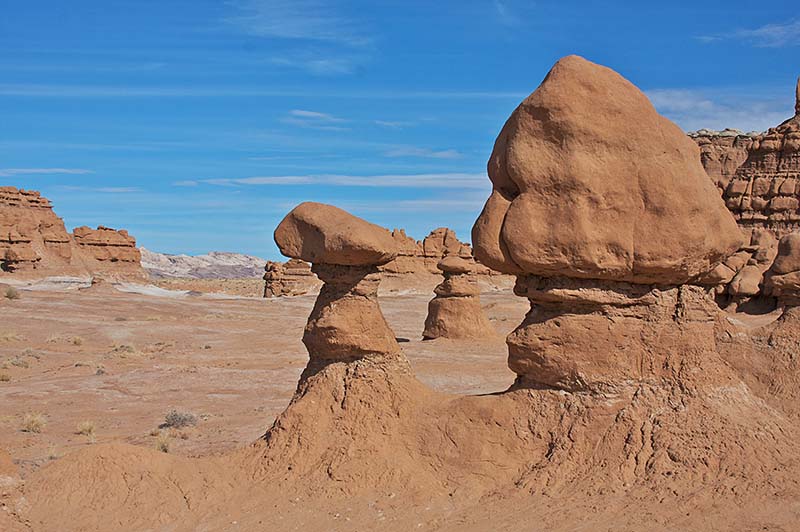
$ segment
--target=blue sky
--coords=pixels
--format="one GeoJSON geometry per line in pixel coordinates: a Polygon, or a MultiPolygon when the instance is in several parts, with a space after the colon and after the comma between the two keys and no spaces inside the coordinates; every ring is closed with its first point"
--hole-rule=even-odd
{"type": "Polygon", "coordinates": [[[557,58],[574,52],[616,69],[646,91],[659,110],[688,131],[702,127],[762,130],[792,115],[794,82],[800,71],[800,11],[795,0],[756,3],[749,1],[606,2],[489,0],[473,1],[184,0],[76,1],[4,0],[0,28],[0,184],[40,190],[53,201],[68,227],[102,224],[129,229],[141,245],[162,252],[195,254],[213,250],[245,252],[269,258],[279,257],[271,232],[290,207],[304,200],[332,203],[386,227],[403,227],[418,239],[437,226],[452,226],[465,241],[490,187],[484,170],[494,139],[511,111],[540,81],[557,58]]]}

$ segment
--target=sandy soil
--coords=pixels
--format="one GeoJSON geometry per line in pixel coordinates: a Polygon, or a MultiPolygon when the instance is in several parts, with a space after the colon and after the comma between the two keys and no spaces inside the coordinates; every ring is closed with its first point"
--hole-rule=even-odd
{"type": "MultiPolygon", "coordinates": [[[[174,294],[170,297],[108,291],[22,291],[20,300],[3,300],[0,334],[0,447],[8,450],[25,476],[42,465],[79,448],[97,443],[122,442],[151,447],[168,437],[169,453],[191,455],[227,451],[258,439],[288,403],[308,358],[300,338],[315,297],[230,299],[174,294]],[[158,429],[171,409],[193,413],[199,420],[196,426],[179,429],[158,429]],[[24,431],[25,416],[40,413],[46,422],[40,433],[24,431]],[[94,425],[94,436],[77,433],[81,422],[94,425]]],[[[499,333],[496,339],[484,343],[420,340],[429,295],[383,295],[381,305],[421,381],[436,390],[469,394],[495,392],[509,387],[514,375],[506,368],[506,348],[502,338],[522,319],[527,303],[506,293],[487,293],[482,303],[499,333]]]]}

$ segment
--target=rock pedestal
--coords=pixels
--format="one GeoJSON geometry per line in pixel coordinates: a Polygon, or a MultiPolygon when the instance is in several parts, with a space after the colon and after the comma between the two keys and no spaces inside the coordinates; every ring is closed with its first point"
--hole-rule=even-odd
{"type": "Polygon", "coordinates": [[[313,273],[317,274],[323,284],[306,326],[303,341],[310,355],[309,369],[333,362],[351,362],[365,357],[400,356],[400,348],[378,305],[377,294],[380,277],[378,267],[394,259],[396,250],[391,234],[386,229],[367,222],[333,206],[314,203],[303,203],[291,211],[276,228],[275,241],[283,254],[293,258],[311,262],[313,273]]]}
{"type": "Polygon", "coordinates": [[[476,258],[493,269],[518,276],[515,293],[530,300],[532,308],[521,325],[507,337],[510,367],[518,376],[519,386],[552,387],[571,391],[608,389],[632,382],[652,380],[713,349],[712,323],[716,306],[703,288],[691,285],[741,247],[743,236],[701,165],[698,147],[673,123],[659,115],[643,93],[617,73],[573,55],[557,62],[540,86],[511,115],[497,139],[487,168],[494,189],[472,230],[476,258]]]}
{"type": "Polygon", "coordinates": [[[714,349],[714,318],[717,307],[702,288],[690,285],[662,288],[618,282],[595,283],[585,280],[520,276],[515,287],[515,294],[530,299],[531,309],[520,326],[508,336],[509,368],[518,375],[517,385],[534,387],[550,387],[574,391],[608,391],[621,384],[637,381],[651,381],[676,369],[663,362],[695,352],[699,353],[714,349]]]}
{"type": "Polygon", "coordinates": [[[376,266],[354,266],[314,264],[311,269],[324,283],[308,320],[304,333],[303,340],[312,361],[350,361],[369,356],[399,354],[400,349],[393,332],[387,323],[378,304],[377,297],[380,275],[376,266]]]}
{"type": "Polygon", "coordinates": [[[496,336],[496,331],[483,312],[480,302],[480,290],[474,277],[473,269],[468,261],[456,256],[449,256],[438,262],[438,269],[444,274],[444,280],[434,290],[436,297],[429,302],[423,335],[423,339],[447,338],[454,339],[488,339],[496,336]]]}

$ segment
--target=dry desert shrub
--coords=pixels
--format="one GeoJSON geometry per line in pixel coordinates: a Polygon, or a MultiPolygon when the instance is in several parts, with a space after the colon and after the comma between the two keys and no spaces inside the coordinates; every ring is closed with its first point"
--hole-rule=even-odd
{"type": "Polygon", "coordinates": [[[74,336],[70,339],[70,343],[75,346],[79,346],[83,345],[84,341],[82,337],[78,336],[74,336]]]}
{"type": "Polygon", "coordinates": [[[5,290],[4,297],[7,299],[11,300],[15,300],[20,298],[20,294],[18,290],[16,288],[8,286],[5,290]]]}
{"type": "Polygon", "coordinates": [[[10,375],[9,375],[6,373],[0,373],[0,382],[9,382],[11,379],[10,375]]]}
{"type": "Polygon", "coordinates": [[[165,420],[161,427],[162,428],[180,428],[197,425],[197,418],[193,413],[180,411],[173,409],[165,415],[165,420]]]}
{"type": "Polygon", "coordinates": [[[0,333],[0,341],[7,342],[16,342],[21,341],[25,339],[24,337],[14,332],[9,331],[5,331],[0,333]]]}
{"type": "Polygon", "coordinates": [[[94,441],[95,437],[95,423],[91,421],[83,421],[78,424],[76,429],[76,433],[80,435],[86,436],[91,440],[89,441],[94,441]]]}
{"type": "Polygon", "coordinates": [[[168,434],[161,432],[158,435],[155,445],[156,450],[164,453],[168,453],[170,444],[170,438],[168,434]]]}
{"type": "Polygon", "coordinates": [[[47,423],[46,417],[41,413],[31,412],[24,415],[22,423],[22,431],[32,433],[41,433],[46,425],[47,423]]]}

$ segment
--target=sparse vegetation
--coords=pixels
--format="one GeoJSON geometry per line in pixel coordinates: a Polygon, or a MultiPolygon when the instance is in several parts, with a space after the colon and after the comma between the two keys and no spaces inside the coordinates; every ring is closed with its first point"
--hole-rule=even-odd
{"type": "Polygon", "coordinates": [[[24,340],[24,337],[14,332],[6,331],[0,333],[0,340],[4,342],[20,341],[24,340]]]}
{"type": "Polygon", "coordinates": [[[77,426],[76,433],[88,437],[91,441],[95,441],[95,423],[91,421],[81,421],[77,426]]]}
{"type": "Polygon", "coordinates": [[[29,362],[19,357],[15,357],[15,358],[9,360],[8,363],[12,366],[26,369],[29,368],[29,362]]]}
{"type": "Polygon", "coordinates": [[[169,435],[161,431],[158,435],[155,446],[156,450],[165,453],[169,453],[170,443],[170,439],[169,435]]]}
{"type": "Polygon", "coordinates": [[[24,415],[22,423],[22,431],[32,433],[41,433],[44,429],[47,423],[46,417],[42,413],[32,412],[24,415]]]}
{"type": "Polygon", "coordinates": [[[10,286],[5,289],[4,296],[7,299],[11,300],[15,300],[20,298],[20,294],[18,290],[15,288],[10,286]]]}
{"type": "Polygon", "coordinates": [[[165,420],[161,427],[164,428],[181,428],[197,425],[197,418],[193,413],[180,411],[173,409],[165,415],[165,420]]]}
{"type": "Polygon", "coordinates": [[[75,346],[82,346],[84,342],[83,338],[79,336],[74,336],[70,339],[70,343],[75,346]]]}
{"type": "Polygon", "coordinates": [[[9,375],[6,373],[0,373],[0,382],[9,382],[11,379],[10,375],[9,375]]]}

